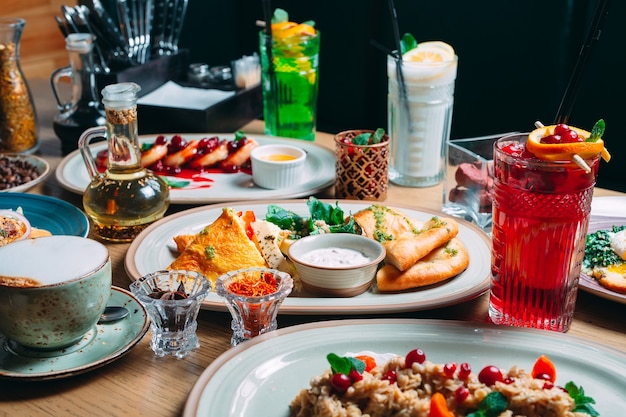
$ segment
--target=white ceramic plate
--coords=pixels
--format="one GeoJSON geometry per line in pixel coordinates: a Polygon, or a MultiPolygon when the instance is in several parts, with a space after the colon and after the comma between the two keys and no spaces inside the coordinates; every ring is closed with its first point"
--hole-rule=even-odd
{"type": "MultiPolygon", "coordinates": [[[[608,289],[603,286],[595,279],[581,272],[579,283],[580,289],[603,298],[623,304],[626,304],[626,294],[622,294],[608,289]]],[[[610,230],[614,226],[621,226],[626,224],[626,218],[620,220],[590,221],[588,233],[592,233],[601,230],[610,230]]]]}
{"type": "Polygon", "coordinates": [[[617,218],[622,217],[626,223],[626,196],[600,196],[592,198],[591,209],[591,216],[592,222],[594,219],[601,220],[602,217],[617,218]]]}
{"type": "Polygon", "coordinates": [[[342,355],[348,352],[368,351],[403,355],[417,347],[424,350],[428,360],[436,363],[457,362],[468,362],[476,373],[488,364],[507,369],[515,364],[529,371],[538,357],[544,353],[556,364],[558,385],[573,381],[585,389],[585,394],[596,399],[595,409],[603,416],[621,416],[626,406],[626,378],[626,353],[582,339],[555,332],[467,323],[453,321],[400,319],[371,319],[320,322],[290,327],[267,333],[230,349],[219,357],[202,373],[189,395],[184,411],[183,417],[216,416],[263,417],[288,417],[290,402],[300,390],[308,387],[310,379],[329,367],[325,356],[331,352],[342,355]]]}
{"type": "MultiPolygon", "coordinates": [[[[335,156],[330,150],[310,142],[293,139],[288,139],[259,135],[248,135],[261,144],[288,144],[297,146],[307,151],[307,156],[303,175],[305,182],[293,187],[274,190],[266,189],[257,186],[253,183],[251,175],[244,173],[225,174],[221,173],[204,173],[184,188],[172,188],[170,194],[170,203],[175,204],[202,204],[229,201],[246,201],[272,199],[294,198],[312,195],[329,187],[334,183],[335,170],[335,156]]],[[[55,171],[56,177],[62,187],[77,194],[82,194],[90,181],[83,159],[78,150],[71,153],[65,157],[55,171]]],[[[234,135],[206,133],[208,134],[180,134],[187,140],[198,140],[205,137],[217,136],[231,140],[234,135]]],[[[98,143],[91,146],[93,155],[106,148],[106,144],[98,143]]],[[[157,135],[141,136],[140,142],[152,143],[157,135]]],[[[178,180],[172,176],[172,180],[178,180]]]]}
{"type": "Polygon", "coordinates": [[[44,180],[50,174],[50,167],[48,162],[42,158],[34,155],[0,154],[0,157],[5,157],[14,162],[21,161],[27,162],[36,168],[39,177],[15,187],[4,190],[0,190],[0,192],[11,192],[13,193],[26,191],[44,180]]]}
{"type": "MultiPolygon", "coordinates": [[[[288,297],[280,307],[280,314],[350,314],[385,313],[405,311],[416,311],[461,303],[479,296],[488,289],[490,277],[490,238],[473,224],[457,219],[459,223],[459,237],[469,251],[470,265],[465,271],[456,277],[439,285],[411,291],[389,294],[374,293],[370,290],[358,296],[349,298],[315,297],[288,297]]],[[[169,216],[146,228],[132,243],[125,258],[125,266],[129,276],[135,280],[146,274],[165,268],[175,259],[176,254],[170,249],[172,240],[175,235],[189,233],[197,233],[221,215],[223,204],[191,209],[169,216]]],[[[226,205],[238,211],[253,210],[258,218],[265,218],[268,202],[233,204],[226,205]]],[[[303,216],[310,216],[305,200],[292,200],[272,203],[303,216]]],[[[213,292],[203,301],[202,308],[211,310],[226,311],[225,303],[213,292]]],[[[446,216],[442,213],[417,210],[399,207],[404,213],[417,220],[426,220],[435,215],[446,216]]],[[[344,200],[338,200],[339,205],[346,214],[368,207],[367,203],[344,200]]],[[[326,202],[334,204],[335,200],[326,202]]]]}

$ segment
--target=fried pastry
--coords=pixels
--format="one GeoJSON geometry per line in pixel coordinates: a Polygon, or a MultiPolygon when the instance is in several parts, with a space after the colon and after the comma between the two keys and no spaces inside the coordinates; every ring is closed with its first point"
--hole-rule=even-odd
{"type": "Polygon", "coordinates": [[[166,269],[180,269],[200,272],[213,282],[221,275],[227,272],[243,268],[256,267],[267,267],[265,260],[254,243],[248,237],[242,220],[232,208],[224,208],[221,215],[211,224],[206,227],[187,245],[179,256],[166,269]]]}
{"type": "Polygon", "coordinates": [[[387,252],[385,262],[394,266],[399,270],[403,271],[411,267],[420,259],[447,242],[458,234],[458,223],[453,219],[434,216],[426,222],[422,222],[412,219],[398,210],[378,205],[373,205],[354,214],[354,219],[361,227],[365,235],[382,243],[387,252]]]}
{"type": "Polygon", "coordinates": [[[406,270],[432,251],[454,238],[458,233],[458,223],[452,219],[435,217],[424,223],[417,233],[409,233],[402,235],[395,239],[383,243],[387,253],[385,259],[386,263],[390,264],[402,271],[406,270]]]}
{"type": "Polygon", "coordinates": [[[399,291],[435,284],[444,281],[457,275],[466,269],[469,264],[469,255],[466,249],[462,243],[458,238],[453,238],[448,243],[437,248],[421,259],[405,271],[401,271],[393,265],[387,264],[377,272],[376,279],[378,290],[382,292],[399,291]]]}

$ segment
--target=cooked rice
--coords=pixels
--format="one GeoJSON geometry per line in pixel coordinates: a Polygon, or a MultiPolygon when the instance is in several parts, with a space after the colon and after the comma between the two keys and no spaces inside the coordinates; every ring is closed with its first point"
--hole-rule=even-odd
{"type": "Polygon", "coordinates": [[[509,384],[498,382],[493,386],[488,386],[480,382],[474,372],[465,380],[444,377],[442,365],[426,361],[422,364],[414,363],[411,369],[404,369],[405,359],[398,355],[382,366],[378,366],[370,372],[364,372],[362,380],[355,383],[343,394],[337,394],[331,387],[330,382],[332,374],[330,369],[312,379],[309,388],[301,390],[290,405],[290,417],[411,417],[428,416],[431,396],[434,392],[440,392],[446,397],[448,409],[454,412],[454,416],[463,416],[476,410],[479,402],[492,391],[499,391],[506,396],[509,402],[509,409],[499,417],[527,416],[532,417],[589,417],[584,413],[572,412],[574,402],[567,392],[556,386],[544,390],[545,380],[533,378],[523,370],[515,366],[507,372],[503,371],[504,378],[512,378],[513,382],[509,384]],[[469,397],[461,404],[457,404],[455,397],[455,389],[464,384],[469,390],[469,397]],[[382,378],[388,370],[394,370],[397,374],[397,383],[390,383],[382,378]]]}

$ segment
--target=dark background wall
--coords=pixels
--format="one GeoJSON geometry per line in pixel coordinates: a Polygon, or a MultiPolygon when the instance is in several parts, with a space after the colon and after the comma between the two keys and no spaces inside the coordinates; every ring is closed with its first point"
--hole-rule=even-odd
{"type": "MultiPolygon", "coordinates": [[[[590,0],[485,0],[481,2],[454,0],[421,1],[411,0],[395,0],[401,33],[410,32],[419,40],[444,40],[454,47],[459,57],[452,131],[452,139],[532,129],[535,120],[552,123],[581,46],[585,40],[597,2],[590,0]]],[[[284,0],[272,2],[272,7],[283,7],[294,21],[314,20],[322,35],[320,80],[318,110],[320,130],[335,132],[345,129],[386,127],[386,54],[372,44],[373,40],[393,49],[394,42],[388,3],[384,0],[328,0],[306,1],[284,0]]],[[[621,126],[626,94],[626,54],[622,45],[626,39],[626,30],[622,22],[626,16],[626,1],[612,0],[600,40],[596,44],[582,82],[577,102],[570,119],[571,124],[589,130],[598,119],[604,118],[607,125],[605,140],[615,159],[601,167],[599,186],[626,191],[626,179],[622,173],[622,167],[626,161],[625,129],[621,126]]],[[[258,51],[256,20],[263,19],[262,0],[232,0],[228,2],[209,0],[190,0],[185,30],[180,45],[189,49],[193,61],[218,65],[258,51]]]]}

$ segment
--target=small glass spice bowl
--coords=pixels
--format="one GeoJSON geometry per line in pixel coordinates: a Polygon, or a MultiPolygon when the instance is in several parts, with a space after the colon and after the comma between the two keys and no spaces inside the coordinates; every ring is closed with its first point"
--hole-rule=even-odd
{"type": "Polygon", "coordinates": [[[229,272],[219,277],[216,282],[216,293],[222,297],[232,316],[231,326],[233,333],[231,340],[231,346],[235,346],[242,342],[264,333],[277,329],[277,316],[278,310],[283,301],[291,292],[293,288],[293,279],[289,274],[277,270],[265,268],[247,268],[229,272]]]}
{"type": "Polygon", "coordinates": [[[165,270],[151,273],[130,284],[130,290],[147,310],[151,320],[151,347],[157,357],[174,356],[181,359],[200,346],[196,333],[197,327],[197,317],[202,301],[212,289],[211,282],[203,275],[194,271],[171,270],[165,270]]]}

